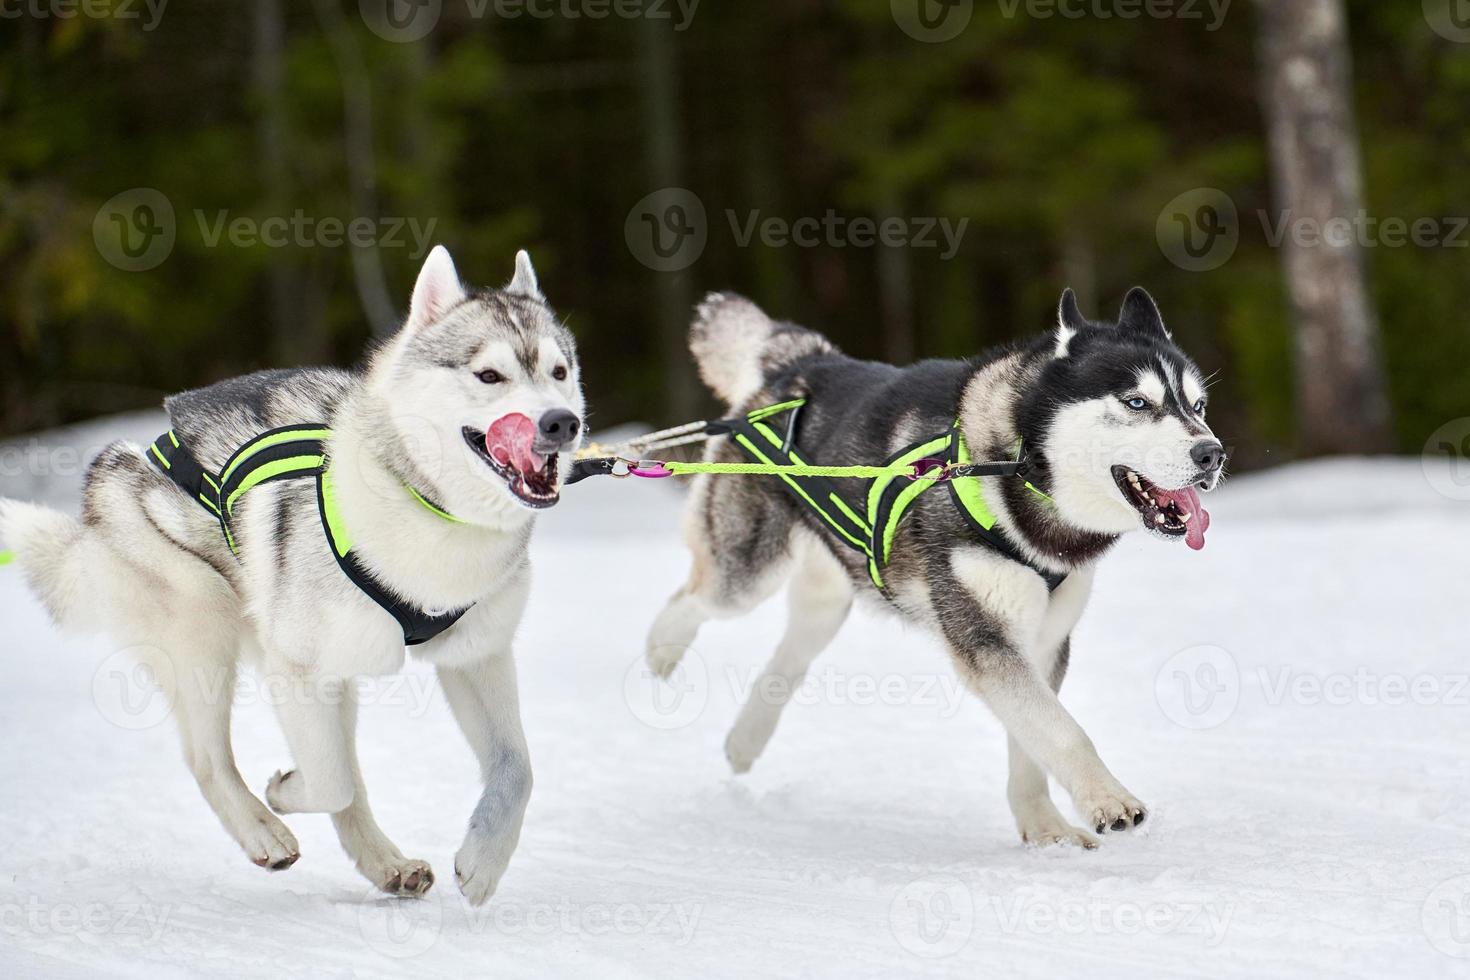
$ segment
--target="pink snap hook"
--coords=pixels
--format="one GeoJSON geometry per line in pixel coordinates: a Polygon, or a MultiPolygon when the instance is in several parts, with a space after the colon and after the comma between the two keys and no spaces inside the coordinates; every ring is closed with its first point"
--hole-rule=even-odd
{"type": "Polygon", "coordinates": [[[913,465],[913,472],[910,478],[914,480],[927,479],[943,483],[951,478],[946,461],[934,458],[927,458],[916,461],[913,465]]]}
{"type": "Polygon", "coordinates": [[[636,465],[629,467],[629,475],[651,479],[659,479],[674,476],[673,472],[667,469],[662,462],[654,461],[642,461],[636,465]]]}

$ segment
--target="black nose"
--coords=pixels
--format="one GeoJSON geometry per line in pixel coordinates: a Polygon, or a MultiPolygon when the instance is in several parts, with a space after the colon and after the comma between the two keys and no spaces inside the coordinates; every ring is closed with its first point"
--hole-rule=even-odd
{"type": "Polygon", "coordinates": [[[1219,442],[1212,440],[1206,440],[1198,443],[1191,449],[1191,456],[1194,462],[1206,473],[1212,473],[1218,470],[1223,466],[1226,456],[1223,446],[1219,442]]]}
{"type": "Polygon", "coordinates": [[[544,413],[539,422],[540,436],[547,441],[561,445],[569,443],[575,439],[580,429],[581,422],[574,413],[565,409],[556,409],[544,413]]]}

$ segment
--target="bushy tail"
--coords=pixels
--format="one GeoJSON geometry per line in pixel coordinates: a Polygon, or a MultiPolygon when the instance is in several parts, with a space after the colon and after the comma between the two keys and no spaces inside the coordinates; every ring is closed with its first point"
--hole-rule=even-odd
{"type": "Polygon", "coordinates": [[[804,355],[835,351],[834,346],[820,334],[791,324],[774,322],[751,301],[733,293],[711,293],[698,306],[690,329],[689,344],[704,382],[733,408],[744,403],[765,387],[768,374],[804,355]]]}
{"type": "Polygon", "coordinates": [[[14,553],[14,563],[8,570],[19,569],[58,625],[81,629],[94,628],[98,591],[89,570],[106,561],[106,555],[93,555],[101,546],[89,538],[86,528],[69,515],[41,506],[0,498],[0,548],[14,553]]]}

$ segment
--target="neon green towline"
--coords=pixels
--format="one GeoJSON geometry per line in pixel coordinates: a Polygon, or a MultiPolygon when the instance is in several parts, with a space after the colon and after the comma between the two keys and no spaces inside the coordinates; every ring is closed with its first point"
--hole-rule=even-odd
{"type": "Polygon", "coordinates": [[[0,551],[0,566],[8,565],[14,562],[16,557],[14,551],[0,551]]]}
{"type": "Polygon", "coordinates": [[[769,475],[847,478],[872,478],[884,476],[913,475],[913,466],[866,466],[862,465],[828,466],[805,464],[688,462],[671,461],[664,464],[665,468],[674,475],[711,474],[740,475],[769,475]]]}

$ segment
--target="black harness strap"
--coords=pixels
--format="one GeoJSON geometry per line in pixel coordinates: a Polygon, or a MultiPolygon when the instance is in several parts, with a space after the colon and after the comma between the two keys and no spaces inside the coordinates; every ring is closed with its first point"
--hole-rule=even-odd
{"type": "MultiPolygon", "coordinates": [[[[192,498],[219,520],[223,537],[233,553],[239,555],[231,522],[233,506],[252,487],[279,480],[312,478],[316,479],[318,508],[325,536],[339,566],[354,585],[394,618],[403,631],[405,645],[414,646],[430,641],[452,627],[472,606],[454,610],[423,610],[392,592],[372,577],[351,547],[331,493],[324,437],[329,431],[322,425],[299,425],[274,429],[259,435],[237,450],[217,477],[206,470],[171,430],[154,442],[147,453],[151,462],[192,498]]],[[[420,498],[428,508],[442,514],[442,510],[420,498]]]]}

